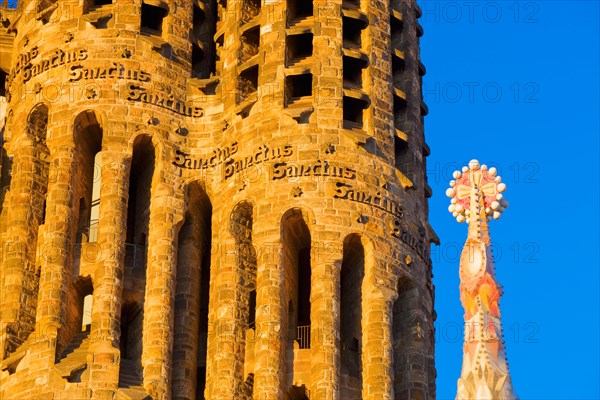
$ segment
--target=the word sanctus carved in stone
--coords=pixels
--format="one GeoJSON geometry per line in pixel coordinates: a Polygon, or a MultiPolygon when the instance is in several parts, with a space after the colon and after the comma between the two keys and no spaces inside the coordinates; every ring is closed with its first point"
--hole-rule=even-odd
{"type": "Polygon", "coordinates": [[[321,176],[326,177],[332,177],[350,179],[356,179],[356,171],[350,168],[332,164],[327,161],[318,160],[313,164],[292,164],[283,162],[274,164],[272,171],[272,179],[275,180],[286,178],[307,177],[317,177],[321,176]]]}
{"type": "Polygon", "coordinates": [[[144,88],[131,83],[128,87],[127,100],[134,101],[138,101],[164,108],[182,115],[190,117],[200,117],[203,115],[203,111],[201,107],[193,106],[189,105],[182,101],[175,99],[174,94],[166,94],[159,92],[149,92],[144,88]]]}
{"type": "Polygon", "coordinates": [[[176,157],[173,163],[177,167],[189,169],[205,169],[217,167],[227,160],[232,156],[238,152],[238,143],[235,142],[230,145],[212,151],[209,155],[196,158],[187,153],[177,150],[176,151],[176,157]]]}
{"type": "Polygon", "coordinates": [[[393,236],[398,238],[404,243],[414,250],[419,257],[429,264],[430,258],[428,253],[428,249],[429,245],[423,234],[420,238],[411,233],[408,229],[402,226],[399,219],[394,219],[393,224],[394,225],[392,233],[393,236]]]}
{"type": "Polygon", "coordinates": [[[341,182],[336,182],[336,186],[337,188],[334,195],[334,198],[345,199],[364,204],[380,209],[396,217],[401,218],[403,215],[403,210],[402,206],[393,200],[385,197],[379,190],[374,194],[358,189],[356,189],[351,185],[341,182]]]}
{"type": "Polygon", "coordinates": [[[104,79],[111,78],[132,80],[136,80],[140,82],[147,82],[151,80],[151,75],[147,72],[126,68],[124,64],[111,63],[110,66],[104,67],[85,68],[82,64],[76,64],[69,67],[69,81],[75,81],[93,79],[104,79]]]}
{"type": "MultiPolygon", "coordinates": [[[[40,74],[56,67],[87,59],[88,55],[86,49],[81,49],[71,50],[66,52],[62,50],[58,49],[52,55],[41,60],[35,64],[27,64],[22,67],[23,79],[24,84],[32,78],[40,74]]],[[[20,71],[19,69],[15,69],[11,78],[11,81],[20,71]]]]}
{"type": "Polygon", "coordinates": [[[230,159],[225,162],[224,177],[226,179],[237,173],[242,171],[252,166],[258,165],[264,162],[277,160],[286,157],[290,157],[293,153],[292,146],[288,145],[281,147],[270,148],[265,145],[259,147],[256,152],[241,159],[230,159]]]}

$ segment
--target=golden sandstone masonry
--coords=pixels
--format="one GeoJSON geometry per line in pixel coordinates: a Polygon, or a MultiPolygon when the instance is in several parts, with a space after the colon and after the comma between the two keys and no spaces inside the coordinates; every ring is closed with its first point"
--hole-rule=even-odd
{"type": "Polygon", "coordinates": [[[419,59],[420,11],[414,0],[194,0],[21,0],[17,8],[0,10],[1,161],[0,399],[434,399],[435,395],[433,285],[428,243],[438,240],[428,224],[428,187],[425,175],[428,147],[424,141],[421,78],[425,70],[419,59]]]}

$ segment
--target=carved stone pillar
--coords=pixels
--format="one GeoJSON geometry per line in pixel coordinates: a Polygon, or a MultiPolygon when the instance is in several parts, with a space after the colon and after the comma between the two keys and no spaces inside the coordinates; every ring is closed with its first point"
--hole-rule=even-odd
{"type": "MultiPolygon", "coordinates": [[[[144,306],[142,363],[143,369],[143,385],[154,399],[161,400],[170,398],[171,384],[171,368],[173,337],[174,306],[178,233],[183,214],[173,194],[175,189],[173,183],[160,182],[151,189],[148,257],[144,306]]],[[[162,174],[159,169],[156,173],[162,174]]]]}
{"type": "Polygon", "coordinates": [[[14,155],[9,202],[10,212],[7,219],[7,226],[6,239],[3,243],[2,254],[2,269],[3,279],[0,294],[0,360],[13,351],[20,341],[12,336],[19,331],[17,327],[21,302],[21,295],[25,270],[34,266],[38,226],[33,223],[31,212],[35,194],[32,188],[34,181],[34,154],[32,146],[18,147],[14,155]]]}
{"type": "Polygon", "coordinates": [[[59,333],[65,326],[66,280],[71,272],[74,236],[72,230],[75,225],[73,210],[74,195],[72,183],[74,164],[74,148],[71,143],[54,146],[51,158],[49,176],[48,194],[46,200],[46,220],[44,226],[43,242],[38,243],[38,255],[41,262],[41,271],[37,307],[35,344],[31,351],[32,369],[43,368],[50,368],[54,363],[57,350],[57,342],[59,333]]]}
{"type": "Polygon", "coordinates": [[[256,341],[255,346],[256,364],[255,362],[254,398],[264,400],[279,399],[283,398],[283,375],[284,371],[283,364],[283,334],[285,305],[283,301],[283,275],[281,259],[281,245],[278,236],[270,239],[262,238],[257,243],[258,256],[257,277],[256,341]]]}
{"type": "Polygon", "coordinates": [[[372,287],[363,297],[364,302],[363,315],[363,349],[362,353],[363,377],[362,397],[366,400],[391,400],[393,391],[392,366],[393,359],[392,336],[392,309],[395,293],[391,290],[372,287]]]}
{"type": "Polygon", "coordinates": [[[339,399],[339,376],[340,354],[339,344],[340,340],[340,272],[343,255],[343,246],[341,242],[318,242],[313,244],[311,251],[311,384],[311,397],[322,399],[339,399]]]}
{"type": "Polygon", "coordinates": [[[119,350],[121,298],[123,287],[123,278],[125,251],[125,237],[127,229],[127,210],[130,154],[109,150],[102,152],[101,192],[100,205],[102,216],[99,222],[98,243],[99,253],[95,260],[94,289],[92,312],[92,322],[90,354],[90,379],[89,384],[96,398],[112,395],[110,388],[117,388],[119,373],[119,350]]]}
{"type": "Polygon", "coordinates": [[[243,322],[241,316],[241,295],[238,291],[239,273],[237,262],[236,245],[233,239],[221,241],[215,237],[216,243],[220,243],[218,257],[213,258],[216,262],[211,270],[211,301],[209,317],[209,331],[207,377],[207,398],[215,400],[227,400],[235,398],[236,393],[241,393],[243,368],[243,358],[239,357],[243,334],[243,322]]]}
{"type": "Polygon", "coordinates": [[[197,388],[197,379],[198,357],[201,278],[201,268],[209,268],[209,265],[202,265],[202,253],[200,247],[200,229],[194,217],[190,217],[190,221],[186,220],[179,235],[179,247],[177,259],[177,279],[175,303],[177,307],[175,313],[173,360],[173,398],[180,399],[195,399],[197,388]]]}

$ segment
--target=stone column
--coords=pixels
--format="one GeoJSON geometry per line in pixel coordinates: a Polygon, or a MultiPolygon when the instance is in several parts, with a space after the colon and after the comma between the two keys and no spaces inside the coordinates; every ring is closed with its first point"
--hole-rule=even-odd
{"type": "Polygon", "coordinates": [[[339,377],[340,351],[339,347],[340,339],[340,273],[343,256],[343,244],[339,242],[315,242],[311,249],[311,392],[311,397],[318,399],[339,399],[339,377]]]}
{"type": "Polygon", "coordinates": [[[284,287],[281,257],[282,247],[278,236],[269,238],[261,238],[257,244],[257,297],[256,320],[255,364],[254,399],[271,400],[283,398],[284,367],[283,350],[283,335],[285,304],[283,300],[283,293],[284,287]]]}
{"type": "Polygon", "coordinates": [[[131,154],[114,150],[103,150],[102,155],[101,189],[100,208],[102,217],[99,222],[98,243],[99,253],[96,259],[92,312],[91,344],[89,358],[90,378],[89,385],[93,392],[95,398],[112,398],[112,390],[118,387],[120,354],[119,348],[121,300],[123,282],[125,251],[125,239],[127,228],[127,209],[130,161],[131,154]]]}
{"type": "Polygon", "coordinates": [[[7,330],[18,331],[17,326],[12,329],[8,328],[9,325],[17,324],[21,300],[21,294],[23,285],[24,273],[27,268],[33,268],[38,226],[33,223],[31,213],[34,195],[33,190],[34,174],[34,151],[30,143],[19,146],[14,155],[9,202],[10,212],[7,219],[7,226],[6,239],[3,243],[2,254],[2,289],[0,293],[0,359],[13,347],[11,335],[7,330]]]}
{"type": "Polygon", "coordinates": [[[392,290],[372,287],[363,294],[363,337],[362,360],[363,369],[362,376],[363,381],[362,396],[364,400],[391,400],[393,391],[392,366],[393,360],[392,333],[393,299],[395,294],[392,290]]]}
{"type": "Polygon", "coordinates": [[[44,227],[43,243],[39,243],[38,254],[41,261],[41,270],[37,308],[35,345],[31,349],[31,370],[49,368],[54,364],[57,348],[57,341],[61,330],[65,328],[65,321],[64,310],[66,298],[67,280],[72,271],[73,236],[74,220],[73,208],[74,196],[72,182],[75,149],[71,143],[54,146],[52,153],[50,166],[48,192],[46,200],[46,219],[44,227]]]}
{"type": "MultiPolygon", "coordinates": [[[[243,368],[242,348],[242,340],[244,333],[240,310],[239,274],[236,252],[237,247],[233,239],[223,240],[215,239],[214,243],[219,243],[218,256],[212,257],[213,263],[211,273],[211,302],[209,314],[209,326],[207,378],[207,398],[214,400],[228,400],[236,398],[236,394],[241,393],[243,368]]],[[[226,223],[221,227],[220,238],[227,237],[223,231],[229,227],[228,219],[224,219],[226,223]]]]}
{"type": "MultiPolygon", "coordinates": [[[[146,284],[144,304],[142,364],[143,368],[143,386],[155,400],[161,400],[170,398],[171,385],[171,368],[173,337],[174,305],[178,231],[183,218],[182,211],[178,206],[174,194],[174,184],[164,182],[154,183],[151,192],[148,246],[148,260],[146,276],[146,284]]],[[[165,175],[170,179],[167,173],[157,168],[154,174],[165,175]]]]}
{"type": "Polygon", "coordinates": [[[180,399],[195,399],[197,384],[199,316],[200,312],[201,268],[210,268],[206,265],[202,265],[202,253],[200,249],[200,239],[198,221],[191,215],[189,221],[185,221],[179,236],[179,246],[177,258],[177,277],[175,303],[176,307],[175,314],[173,360],[173,398],[180,399]]]}

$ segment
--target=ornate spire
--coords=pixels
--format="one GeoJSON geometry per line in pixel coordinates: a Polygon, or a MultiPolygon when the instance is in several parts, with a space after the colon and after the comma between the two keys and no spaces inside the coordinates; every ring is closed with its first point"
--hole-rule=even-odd
{"type": "Polygon", "coordinates": [[[459,223],[468,222],[468,237],[460,257],[460,296],[465,312],[465,328],[462,371],[458,383],[457,400],[497,400],[518,399],[514,393],[509,372],[502,332],[498,302],[502,293],[502,287],[496,282],[493,257],[490,246],[488,223],[492,218],[499,219],[501,214],[508,205],[502,194],[507,187],[496,174],[496,169],[482,165],[476,160],[471,160],[468,167],[463,167],[462,172],[455,171],[449,188],[446,193],[451,199],[449,210],[459,223]]]}

